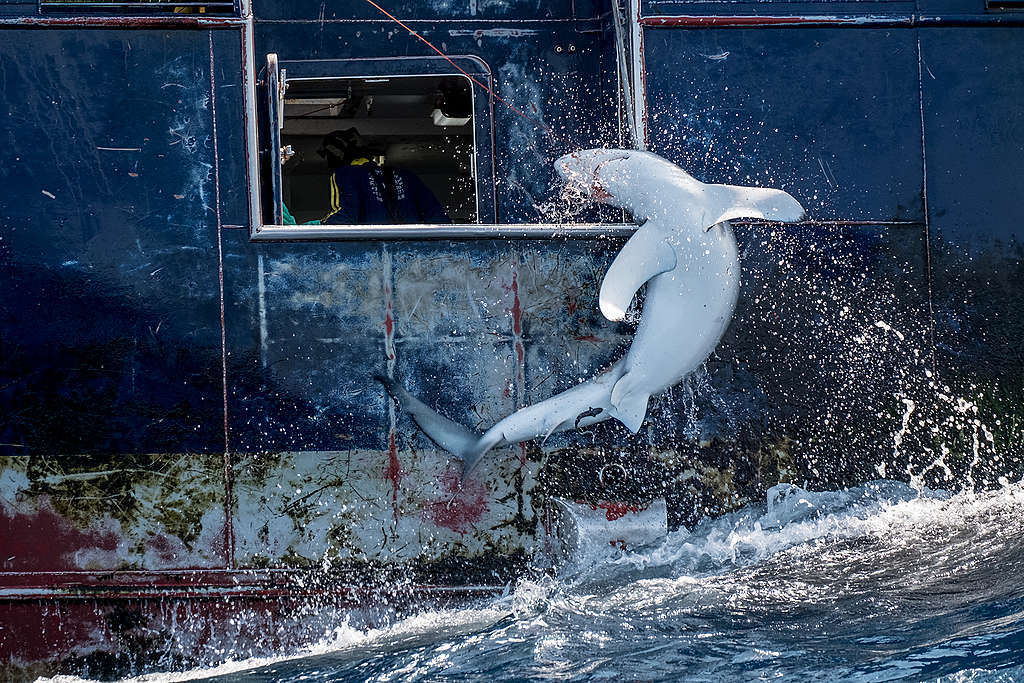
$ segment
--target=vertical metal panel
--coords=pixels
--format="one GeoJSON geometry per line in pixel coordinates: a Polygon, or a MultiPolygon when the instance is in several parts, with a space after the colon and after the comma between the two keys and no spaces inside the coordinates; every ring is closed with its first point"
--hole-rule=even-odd
{"type": "Polygon", "coordinates": [[[898,432],[907,407],[902,398],[922,404],[931,399],[926,379],[930,354],[926,237],[922,196],[923,176],[915,33],[910,30],[811,28],[647,29],[645,33],[650,145],[705,181],[784,187],[800,199],[813,219],[866,224],[740,230],[744,275],[740,303],[730,329],[704,373],[696,373],[652,408],[650,420],[659,433],[654,442],[661,448],[675,447],[713,489],[754,492],[764,476],[797,470],[831,486],[878,476],[878,471],[907,470],[909,454],[878,440],[878,433],[898,432]]]}
{"type": "Polygon", "coordinates": [[[755,450],[832,488],[894,474],[905,476],[922,443],[930,437],[925,427],[914,423],[905,448],[894,448],[890,436],[899,432],[908,399],[922,406],[930,400],[928,290],[924,225],[838,226],[758,227],[740,232],[744,269],[740,301],[730,329],[708,367],[707,388],[698,406],[696,423],[677,407],[670,409],[681,418],[675,436],[681,443],[693,438],[694,430],[703,439],[718,437],[719,444],[699,453],[699,460],[710,464],[723,457],[734,459],[735,489],[744,491],[759,459],[749,457],[755,450]],[[739,446],[740,455],[729,456],[729,443],[739,446]]]}
{"type": "Polygon", "coordinates": [[[205,33],[68,31],[5,32],[3,109],[9,113],[0,159],[4,224],[0,252],[0,326],[3,330],[0,369],[0,449],[4,454],[0,514],[6,571],[32,571],[223,566],[224,494],[219,457],[223,447],[220,365],[220,329],[208,37],[205,33]]]}
{"type": "Polygon", "coordinates": [[[1024,90],[1024,57],[1020,30],[996,28],[952,29],[920,29],[930,220],[937,237],[954,248],[1009,251],[1024,241],[1024,215],[1018,195],[1024,175],[1024,156],[1017,152],[1024,147],[1024,112],[1021,95],[1024,90]]]}
{"type": "Polygon", "coordinates": [[[705,181],[784,187],[795,195],[815,219],[922,221],[920,138],[917,92],[915,35],[907,30],[773,29],[648,29],[645,33],[651,150],[664,154],[705,181]]]}
{"type": "Polygon", "coordinates": [[[929,218],[932,240],[937,357],[941,393],[960,397],[976,406],[993,439],[972,424],[963,427],[963,448],[971,450],[971,433],[980,437],[983,458],[992,472],[1024,458],[1024,429],[1019,411],[1024,399],[1024,359],[1020,352],[1024,329],[1024,212],[1020,200],[1024,167],[1024,112],[1021,95],[1024,90],[1024,54],[1021,31],[1001,28],[947,29],[921,29],[921,58],[929,218]]]}
{"type": "Polygon", "coordinates": [[[216,109],[218,121],[218,146],[221,177],[221,198],[220,207],[222,223],[230,229],[249,225],[248,186],[246,172],[245,122],[246,118],[243,95],[243,76],[240,66],[242,36],[240,31],[215,31],[210,34],[213,40],[215,57],[216,109]]]}
{"type": "Polygon", "coordinates": [[[15,453],[199,451],[222,448],[218,378],[212,370],[219,364],[219,316],[212,165],[209,61],[206,36],[187,32],[118,34],[105,31],[5,32],[5,109],[8,113],[0,176],[7,190],[1,199],[6,223],[0,255],[4,282],[0,311],[4,334],[1,442],[17,445],[15,453]]]}
{"type": "Polygon", "coordinates": [[[592,253],[591,242],[550,250],[483,242],[386,246],[371,244],[232,244],[227,262],[238,249],[258,250],[251,273],[231,272],[228,290],[248,293],[229,306],[229,323],[239,324],[241,310],[259,335],[231,338],[243,346],[231,348],[231,414],[234,447],[241,452],[237,480],[239,558],[245,564],[315,562],[326,553],[338,561],[351,562],[358,558],[450,562],[454,551],[469,562],[494,561],[530,551],[537,527],[529,465],[525,482],[516,475],[522,454],[516,449],[498,449],[461,489],[457,484],[458,464],[423,437],[404,413],[389,423],[390,400],[372,375],[388,373],[394,353],[394,374],[409,389],[456,420],[476,429],[554,391],[550,378],[568,358],[573,375],[589,374],[607,360],[609,335],[594,331],[593,275],[604,268],[606,253],[592,253]],[[566,351],[564,310],[576,310],[574,353],[566,351]]]}

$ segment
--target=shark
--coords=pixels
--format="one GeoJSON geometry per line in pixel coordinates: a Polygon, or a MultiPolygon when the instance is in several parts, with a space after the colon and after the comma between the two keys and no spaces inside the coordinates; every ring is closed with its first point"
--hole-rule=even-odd
{"type": "Polygon", "coordinates": [[[639,226],[613,260],[601,282],[598,301],[602,315],[612,321],[623,321],[637,292],[646,285],[646,294],[635,335],[625,355],[589,380],[504,417],[481,434],[434,411],[390,377],[376,378],[433,442],[462,461],[464,479],[490,450],[500,446],[551,436],[555,432],[589,426],[608,419],[616,419],[635,434],[645,419],[650,399],[675,384],[699,367],[715,349],[732,318],[740,287],[740,260],[731,221],[743,218],[792,223],[805,217],[802,205],[788,193],[778,189],[703,183],[671,162],[655,154],[636,150],[600,148],[575,152],[556,159],[554,167],[566,187],[596,201],[628,211],[639,226]]]}

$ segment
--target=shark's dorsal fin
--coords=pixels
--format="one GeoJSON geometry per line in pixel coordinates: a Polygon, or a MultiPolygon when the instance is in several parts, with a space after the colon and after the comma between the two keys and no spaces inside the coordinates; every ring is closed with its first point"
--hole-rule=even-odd
{"type": "Polygon", "coordinates": [[[803,207],[790,195],[784,191],[776,189],[725,185],[713,185],[709,186],[717,191],[720,196],[719,214],[709,222],[705,217],[705,228],[724,222],[741,218],[766,220],[784,222],[793,222],[801,220],[804,215],[803,207]]]}
{"type": "Polygon", "coordinates": [[[634,296],[643,284],[657,275],[673,269],[676,265],[676,254],[672,247],[656,229],[649,222],[637,230],[626,243],[609,268],[602,282],[599,299],[600,310],[607,319],[614,321],[623,321],[627,309],[634,296]]]}

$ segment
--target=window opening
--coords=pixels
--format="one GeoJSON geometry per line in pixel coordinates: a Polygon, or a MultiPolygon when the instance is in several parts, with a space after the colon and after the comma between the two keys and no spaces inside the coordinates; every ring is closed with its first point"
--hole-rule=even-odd
{"type": "MultiPolygon", "coordinates": [[[[485,62],[472,55],[345,58],[279,61],[271,52],[259,72],[251,72],[247,101],[251,127],[248,139],[252,240],[390,240],[563,239],[629,237],[635,225],[614,223],[498,223],[493,110],[498,97],[493,94],[491,71],[485,62]],[[421,180],[447,213],[446,222],[397,222],[382,201],[376,218],[363,223],[321,222],[334,211],[328,147],[355,134],[363,151],[358,165],[372,164],[382,170],[403,168],[421,180]]],[[[365,187],[385,198],[389,189],[375,180],[365,187]]]]}
{"type": "Polygon", "coordinates": [[[469,79],[460,75],[390,75],[334,78],[288,78],[287,69],[280,69],[279,115],[282,211],[284,223],[338,225],[400,223],[477,223],[478,211],[472,90],[469,79]]]}

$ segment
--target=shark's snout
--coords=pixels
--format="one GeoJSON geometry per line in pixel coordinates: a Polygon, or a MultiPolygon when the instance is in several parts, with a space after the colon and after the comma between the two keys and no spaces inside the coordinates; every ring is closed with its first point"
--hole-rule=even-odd
{"type": "Polygon", "coordinates": [[[583,175],[585,164],[579,153],[574,153],[565,155],[556,160],[554,167],[556,172],[563,181],[570,181],[575,177],[583,175]]]}
{"type": "Polygon", "coordinates": [[[595,149],[571,153],[557,159],[554,165],[557,173],[569,189],[579,189],[591,197],[600,201],[607,199],[611,196],[608,191],[607,183],[601,177],[602,167],[609,162],[629,159],[629,154],[621,150],[613,150],[595,149]]]}

